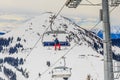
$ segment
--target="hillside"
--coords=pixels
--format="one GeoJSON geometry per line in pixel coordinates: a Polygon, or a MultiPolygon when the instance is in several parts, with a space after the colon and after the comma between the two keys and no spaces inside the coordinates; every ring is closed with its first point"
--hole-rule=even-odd
{"type": "MultiPolygon", "coordinates": [[[[50,31],[50,21],[52,17],[55,14],[51,13],[43,13],[38,18],[38,16],[27,22],[18,28],[12,31],[7,34],[0,36],[0,74],[3,74],[1,75],[0,76],[1,80],[5,79],[6,80],[40,80],[38,79],[47,80],[53,80],[54,78],[52,77],[54,68],[66,65],[68,67],[71,69],[71,75],[69,79],[70,80],[74,80],[72,79],[79,80],[86,80],[87,76],[90,75],[92,80],[103,80],[104,76],[103,73],[103,47],[102,40],[94,34],[78,26],[67,18],[62,16],[58,16],[55,20],[52,26],[52,30],[59,31],[63,31],[66,33],[64,34],[60,34],[56,35],[59,40],[63,41],[67,40],[69,42],[70,46],[61,46],[61,50],[54,50],[54,46],[46,46],[48,47],[43,46],[43,42],[46,41],[52,41],[55,39],[54,34],[47,34],[46,36],[45,32],[50,31]],[[50,62],[49,67],[47,63],[47,62],[50,62]],[[64,64],[64,56],[66,64],[64,64]]],[[[118,54],[120,53],[119,48],[119,47],[114,46],[114,54],[113,58],[117,61],[119,61],[120,60],[118,54]]],[[[55,78],[61,80],[64,78],[62,77],[58,78],[55,78]]]]}

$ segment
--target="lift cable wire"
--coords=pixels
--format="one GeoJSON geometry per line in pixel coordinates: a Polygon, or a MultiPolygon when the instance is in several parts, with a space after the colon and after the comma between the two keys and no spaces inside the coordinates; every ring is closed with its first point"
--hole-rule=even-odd
{"type": "MultiPolygon", "coordinates": [[[[31,50],[27,55],[24,60],[24,64],[25,62],[28,57],[29,55],[30,57],[30,55],[40,40],[42,38],[43,38],[44,33],[48,30],[50,26],[48,26],[44,32],[41,38],[40,36],[39,38],[35,44],[32,48],[31,50]]],[[[55,18],[59,15],[63,8],[64,8],[65,4],[64,4],[57,14],[54,19],[55,21],[55,18]]]]}
{"type": "Polygon", "coordinates": [[[93,30],[93,29],[99,25],[101,21],[98,21],[89,31],[93,30]]]}
{"type": "MultiPolygon", "coordinates": [[[[30,55],[40,40],[42,38],[40,37],[32,48],[31,50],[25,58],[24,63],[28,57],[29,55],[30,57],[30,55]]],[[[68,50],[62,57],[59,57],[61,58],[57,60],[52,66],[52,67],[62,58],[70,52],[76,45],[76,44],[68,50]]],[[[60,13],[63,9],[66,3],[61,7],[61,8],[53,20],[53,22],[60,13]]],[[[49,68],[43,72],[42,75],[46,73],[49,69],[52,69],[50,68],[49,68]]],[[[45,31],[46,32],[50,26],[48,26],[45,31]]],[[[99,23],[96,24],[96,25],[97,26],[99,23]]],[[[112,12],[114,9],[111,11],[112,12]]]]}
{"type": "Polygon", "coordinates": [[[116,5],[111,11],[110,9],[110,13],[118,7],[116,5]]]}
{"type": "Polygon", "coordinates": [[[94,5],[94,3],[90,2],[92,1],[87,0],[86,1],[92,5],[94,5]]]}
{"type": "MultiPolygon", "coordinates": [[[[88,0],[85,0],[89,3],[91,3],[88,5],[95,6],[101,6],[101,3],[97,4],[95,4],[88,0]]],[[[80,5],[81,5],[81,4],[80,3],[80,5]]]]}
{"type": "MultiPolygon", "coordinates": [[[[89,59],[88,56],[87,58],[94,70],[95,71],[96,71],[96,72],[97,77],[101,77],[99,75],[99,73],[97,73],[97,72],[94,67],[92,63],[89,59]]],[[[94,25],[96,26],[93,26],[90,30],[91,32],[91,30],[99,25],[101,21],[97,21],[99,22],[94,25]]],[[[114,7],[111,11],[110,9],[110,13],[114,10],[115,10],[116,7],[114,7]]]]}
{"type": "MultiPolygon", "coordinates": [[[[74,44],[76,45],[72,45],[74,46],[72,47],[62,56],[57,60],[56,61],[52,66],[44,71],[41,75],[42,76],[43,75],[49,70],[60,60],[68,54],[77,44],[74,44]]],[[[57,14],[53,20],[53,23],[56,18],[60,13],[64,7],[66,3],[65,3],[57,14]]],[[[102,21],[100,21],[93,27],[95,27],[102,21]]],[[[94,4],[87,0],[87,1],[93,5],[94,5],[94,4]]],[[[111,13],[115,8],[110,11],[111,13]]],[[[38,79],[39,78],[35,79],[38,80],[38,79]]],[[[48,29],[48,28],[47,27],[47,29],[48,29]]],[[[97,74],[98,76],[98,73],[97,74]]]]}
{"type": "Polygon", "coordinates": [[[80,6],[101,6],[101,4],[80,4],[80,6]]]}
{"type": "Polygon", "coordinates": [[[32,48],[31,49],[31,50],[27,55],[25,58],[25,60],[26,60],[28,56],[32,53],[33,49],[35,48],[39,41],[40,41],[41,37],[39,37],[39,38],[32,48]]]}
{"type": "Polygon", "coordinates": [[[57,17],[61,12],[64,8],[66,4],[67,0],[60,9],[57,14],[53,16],[50,26],[50,28],[53,32],[52,25],[53,23],[57,17]]]}
{"type": "Polygon", "coordinates": [[[95,72],[97,76],[98,78],[99,76],[99,74],[96,70],[92,62],[88,57],[89,56],[86,56],[87,62],[88,60],[91,66],[95,72]]]}
{"type": "Polygon", "coordinates": [[[43,33],[41,38],[41,42],[43,42],[43,38],[45,33],[47,32],[50,27],[50,24],[45,30],[43,33]]]}
{"type": "MultiPolygon", "coordinates": [[[[33,50],[36,46],[40,40],[42,38],[40,37],[32,48],[31,50],[25,58],[24,60],[24,64],[25,62],[29,55],[30,57],[30,53],[31,54],[33,50]]],[[[74,45],[69,51],[68,49],[68,53],[67,51],[62,57],[59,57],[61,58],[57,60],[51,67],[52,67],[63,57],[69,53],[76,45],[74,45]]],[[[65,5],[65,3],[57,14],[55,18],[59,15],[63,8],[64,8],[65,5]]],[[[49,68],[43,72],[42,75],[46,73],[49,69],[52,69],[50,68],[49,68]]],[[[95,27],[102,21],[100,21],[93,27],[95,27]]],[[[46,32],[50,26],[48,26],[45,31],[46,32]]],[[[111,12],[117,7],[113,8],[110,12],[111,12]]],[[[55,19],[54,18],[54,20],[55,20],[55,19]]]]}
{"type": "MultiPolygon", "coordinates": [[[[40,40],[41,38],[40,36],[39,38],[32,48],[31,49],[29,53],[28,52],[27,56],[26,55],[23,61],[23,63],[25,63],[27,58],[28,58],[29,55],[30,57],[30,53],[31,54],[33,50],[36,46],[40,40]]],[[[16,73],[17,69],[17,67],[15,71],[16,73]]]]}
{"type": "Polygon", "coordinates": [[[51,22],[50,20],[50,24],[43,33],[42,37],[41,42],[43,42],[43,38],[45,33],[47,32],[50,27],[51,31],[53,31],[52,26],[52,25],[54,21],[64,8],[66,4],[67,0],[60,9],[57,14],[53,16],[51,22]]]}
{"type": "MultiPolygon", "coordinates": [[[[30,55],[40,40],[41,38],[40,36],[39,38],[35,44],[31,49],[31,50],[24,59],[23,63],[24,62],[25,64],[25,62],[28,57],[29,55],[30,57],[30,55]]],[[[57,14],[54,19],[55,21],[55,18],[59,15],[63,8],[64,8],[65,4],[64,4],[57,14]]],[[[44,32],[42,36],[42,39],[44,34],[47,30],[48,30],[50,26],[48,26],[44,32]]]]}
{"type": "MultiPolygon", "coordinates": [[[[23,63],[24,62],[25,64],[25,62],[28,57],[29,55],[30,57],[30,55],[40,40],[41,38],[40,36],[39,38],[35,44],[31,49],[31,50],[24,59],[23,63]]],[[[61,8],[54,18],[52,22],[54,22],[54,21],[63,9],[64,8],[66,3],[61,7],[61,8]]],[[[42,36],[42,39],[44,34],[47,30],[48,30],[50,26],[48,26],[44,32],[42,36]]],[[[44,72],[42,74],[46,73],[49,69],[44,72]]],[[[71,49],[64,55],[65,56],[71,49]]],[[[59,61],[58,59],[55,64],[53,66],[59,61]]],[[[51,24],[52,24],[52,23],[51,22],[51,24]]],[[[61,58],[60,57],[60,59],[61,59],[61,58]]]]}
{"type": "MultiPolygon", "coordinates": [[[[99,25],[101,21],[98,21],[89,31],[93,30],[93,29],[99,25]]],[[[110,13],[116,9],[116,5],[112,10],[109,11],[110,13]]]]}
{"type": "MultiPolygon", "coordinates": [[[[32,48],[28,55],[25,57],[25,61],[27,58],[31,53],[38,43],[40,41],[41,37],[40,37],[32,48]]],[[[66,3],[61,7],[61,8],[57,14],[54,19],[55,21],[55,19],[60,13],[64,7],[66,3]]],[[[48,30],[50,26],[48,26],[44,32],[44,33],[48,30]]],[[[43,39],[43,35],[44,35],[43,33],[42,37],[43,39]]]]}
{"type": "Polygon", "coordinates": [[[57,13],[55,18],[57,18],[57,17],[61,12],[64,8],[66,4],[66,1],[65,3],[58,12],[59,13],[57,13]]]}

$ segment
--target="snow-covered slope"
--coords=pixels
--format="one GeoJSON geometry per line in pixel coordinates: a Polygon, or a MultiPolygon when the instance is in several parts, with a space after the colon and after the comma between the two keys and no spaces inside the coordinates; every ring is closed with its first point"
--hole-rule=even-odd
{"type": "MultiPolygon", "coordinates": [[[[103,65],[103,56],[100,54],[103,54],[103,49],[102,40],[94,34],[82,28],[81,28],[67,18],[62,16],[58,16],[55,20],[52,26],[52,29],[66,32],[67,34],[60,36],[62,35],[57,35],[57,38],[61,40],[67,40],[70,44],[70,46],[61,46],[61,50],[54,50],[54,47],[52,46],[47,47],[43,46],[42,42],[52,40],[56,37],[50,35],[53,35],[51,34],[46,36],[42,34],[46,33],[45,32],[50,30],[50,23],[51,17],[55,14],[51,13],[44,13],[39,16],[40,17],[35,17],[35,18],[29,21],[22,26],[17,29],[12,31],[8,34],[3,35],[0,39],[5,44],[0,43],[0,53],[1,51],[0,58],[0,74],[4,76],[1,76],[0,75],[1,79],[10,80],[55,80],[53,79],[59,80],[63,80],[63,77],[58,78],[54,78],[52,77],[53,71],[55,67],[64,66],[64,61],[63,57],[65,57],[66,66],[70,68],[71,68],[71,75],[69,79],[70,80],[74,80],[72,79],[79,80],[86,80],[87,76],[90,75],[92,80],[103,80],[104,76],[103,65]],[[50,62],[50,66],[47,65],[47,62],[50,62]]],[[[64,74],[64,71],[60,73],[64,74]]],[[[116,51],[115,47],[114,50],[116,51]]]]}

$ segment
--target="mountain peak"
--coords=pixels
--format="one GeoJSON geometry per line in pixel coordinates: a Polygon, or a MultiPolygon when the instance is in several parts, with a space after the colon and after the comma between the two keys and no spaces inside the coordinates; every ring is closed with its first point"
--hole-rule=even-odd
{"type": "MultiPolygon", "coordinates": [[[[80,80],[86,79],[86,76],[90,74],[92,78],[92,79],[103,80],[103,74],[96,74],[95,70],[98,72],[103,73],[102,68],[103,70],[103,56],[100,54],[103,54],[103,47],[102,40],[93,33],[82,28],[74,23],[68,18],[58,15],[55,19],[51,26],[51,19],[54,15],[54,13],[49,12],[41,14],[41,15],[34,18],[27,22],[17,29],[12,31],[8,34],[6,34],[0,38],[0,50],[2,54],[0,54],[0,56],[4,56],[0,58],[0,64],[3,64],[2,71],[3,75],[8,76],[7,78],[11,80],[34,80],[36,79],[49,80],[53,79],[52,74],[53,76],[53,69],[60,67],[58,66],[63,66],[63,65],[73,70],[71,70],[72,76],[71,74],[70,79],[75,79],[77,80],[82,79],[80,80]],[[61,44],[61,49],[62,50],[55,50],[55,49],[54,45],[49,46],[45,46],[44,47],[43,42],[49,42],[53,44],[54,44],[54,40],[56,37],[63,43],[67,41],[70,45],[66,46],[62,46],[64,44],[61,44]],[[95,67],[93,70],[93,65],[92,67],[90,61],[94,62],[95,63],[95,67]],[[64,63],[63,58],[64,56],[65,58],[66,64],[64,63]],[[7,72],[10,72],[11,74],[7,74],[7,72]],[[96,68],[100,67],[100,69],[99,70],[96,68]],[[49,61],[49,66],[45,64],[48,64],[49,61]],[[6,61],[5,63],[2,61],[6,61]]],[[[61,79],[63,79],[62,76],[61,79]]]]}

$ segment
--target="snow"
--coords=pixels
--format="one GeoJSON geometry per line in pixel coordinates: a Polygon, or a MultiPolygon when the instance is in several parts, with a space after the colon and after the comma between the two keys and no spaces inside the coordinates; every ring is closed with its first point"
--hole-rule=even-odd
{"type": "MultiPolygon", "coordinates": [[[[103,61],[101,61],[101,57],[103,57],[93,51],[92,52],[97,55],[100,56],[100,58],[96,57],[93,57],[96,55],[90,56],[87,55],[91,55],[93,54],[89,53],[91,50],[91,48],[84,46],[85,47],[81,46],[83,47],[76,47],[72,49],[74,50],[72,50],[65,56],[66,58],[66,63],[67,61],[66,66],[67,66],[71,68],[72,68],[72,77],[71,75],[70,80],[76,79],[76,80],[80,79],[85,80],[86,76],[89,74],[91,75],[93,79],[102,80],[103,80],[103,74],[99,74],[102,73],[103,73],[103,61]],[[80,58],[79,54],[80,55],[84,55],[85,53],[85,55],[84,59],[80,58]],[[87,48],[88,48],[87,50],[83,50],[87,48]],[[99,69],[96,68],[101,68],[99,69]],[[96,64],[93,64],[94,63],[96,64]]],[[[53,67],[62,65],[60,63],[61,60],[49,69],[46,64],[46,60],[47,62],[48,60],[53,64],[63,56],[67,51],[66,52],[64,51],[57,51],[57,53],[53,50],[47,53],[45,52],[43,52],[45,50],[43,48],[41,49],[36,49],[39,50],[39,51],[34,51],[36,52],[33,51],[34,54],[31,54],[29,58],[27,59],[25,65],[26,63],[27,70],[31,72],[30,79],[34,80],[38,75],[38,73],[44,73],[44,71],[49,70],[46,72],[46,76],[45,74],[41,75],[41,78],[39,79],[45,80],[44,77],[45,79],[47,74],[48,75],[50,76],[49,72],[51,72],[53,67]],[[41,53],[40,51],[42,50],[43,50],[41,53]],[[37,53],[39,52],[39,54],[35,54],[37,53]],[[39,62],[35,62],[37,61],[39,60],[39,62]]]]}
{"type": "MultiPolygon", "coordinates": [[[[19,42],[24,45],[25,50],[15,54],[10,55],[8,54],[0,54],[1,58],[8,56],[24,58],[25,60],[24,64],[19,66],[20,69],[21,67],[29,74],[29,78],[25,78],[19,71],[17,71],[15,67],[13,67],[6,63],[4,66],[6,66],[11,69],[15,72],[17,76],[17,80],[55,80],[52,77],[52,70],[56,67],[65,65],[64,64],[62,57],[64,56],[66,61],[66,66],[72,69],[71,72],[72,72],[71,77],[67,80],[86,80],[87,76],[90,75],[93,80],[104,80],[104,70],[103,56],[96,51],[94,47],[93,48],[94,43],[97,43],[99,44],[98,51],[102,51],[102,47],[101,46],[98,42],[99,42],[100,38],[96,39],[94,34],[90,34],[83,29],[77,26],[68,20],[61,16],[58,16],[55,20],[52,28],[54,29],[52,30],[57,30],[57,29],[66,31],[70,36],[71,34],[72,41],[70,41],[70,44],[72,44],[68,47],[61,47],[61,50],[54,50],[54,47],[44,47],[42,43],[42,40],[52,40],[55,38],[50,35],[49,37],[43,35],[46,30],[49,31],[50,29],[48,28],[50,24],[49,22],[51,14],[52,16],[54,14],[50,13],[43,13],[45,14],[41,14],[38,18],[38,16],[29,21],[22,26],[16,29],[17,30],[13,30],[8,34],[1,36],[6,38],[13,35],[14,39],[13,44],[12,42],[10,46],[16,45],[15,44],[17,43],[16,39],[18,38],[16,37],[21,37],[23,39],[19,42]],[[50,61],[51,65],[49,68],[46,64],[47,61],[50,61]],[[25,38],[26,42],[23,41],[25,38]],[[41,74],[41,76],[38,75],[41,74]]],[[[65,40],[66,35],[58,35],[58,38],[62,39],[60,40],[65,40]]],[[[63,80],[63,78],[55,78],[57,80],[63,80]]],[[[119,49],[117,46],[117,50],[119,49]]],[[[4,78],[4,74],[2,77],[4,78]]],[[[4,79],[7,80],[9,79],[4,79]]]]}

